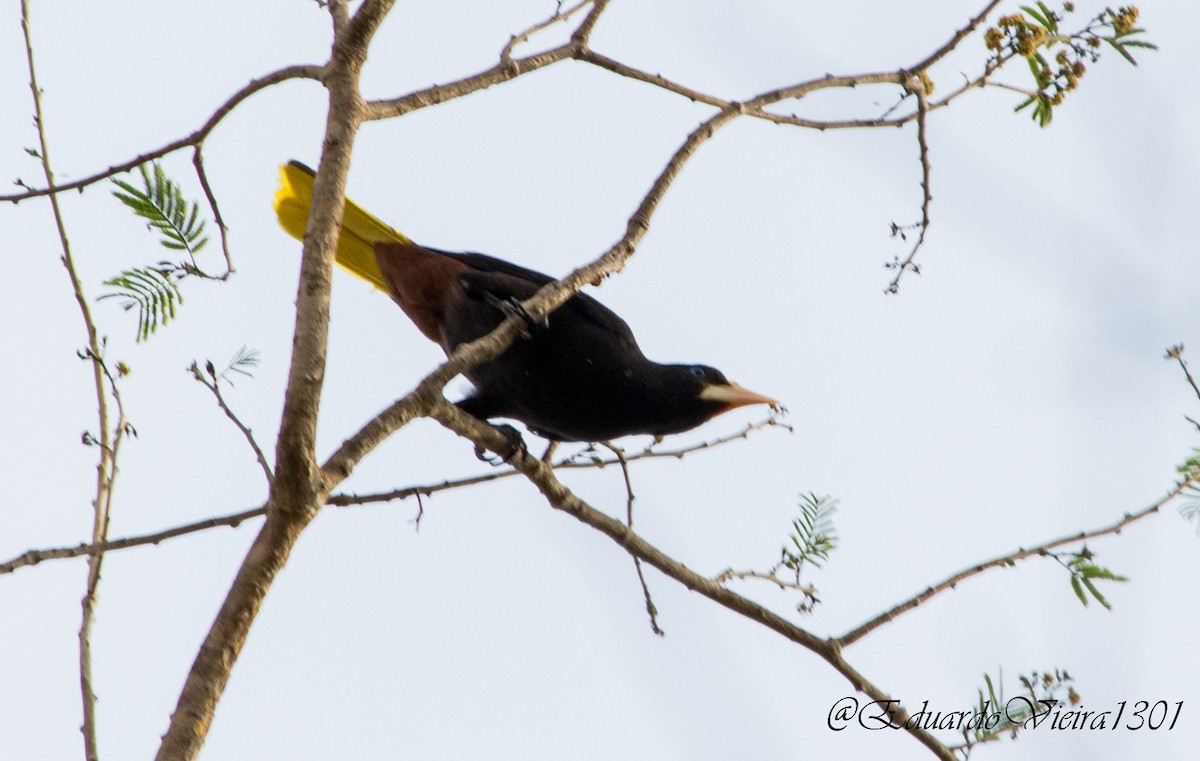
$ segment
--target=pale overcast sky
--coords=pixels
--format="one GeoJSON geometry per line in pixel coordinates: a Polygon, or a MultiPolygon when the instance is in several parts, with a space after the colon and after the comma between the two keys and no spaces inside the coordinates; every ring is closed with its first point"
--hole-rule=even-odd
{"type": "MultiPolygon", "coordinates": [[[[772,564],[805,491],[837,497],[840,545],[825,568],[808,574],[823,601],[810,616],[795,613],[795,597],[749,581],[735,587],[823,637],[837,635],[963,567],[1062,535],[1105,525],[1160,498],[1196,442],[1200,402],[1162,352],[1183,341],[1200,369],[1200,271],[1195,226],[1200,187],[1193,49],[1200,13],[1194,3],[1146,2],[1140,18],[1160,52],[1141,51],[1136,69],[1107,49],[1044,131],[1014,111],[1015,93],[981,90],[929,119],[934,223],[916,276],[890,297],[883,263],[907,251],[887,230],[918,217],[920,172],[914,129],[819,132],[744,120],[706,144],[677,180],[627,271],[591,292],[628,321],[652,359],[713,364],[744,385],[785,401],[795,434],[772,429],[718,450],[635,466],[636,526],[643,537],[703,574],[772,564]]],[[[550,508],[529,484],[515,479],[426,498],[419,533],[414,502],[325,511],[302,538],[255,624],[213,723],[202,759],[927,759],[930,753],[904,733],[827,729],[827,713],[852,687],[815,655],[647,570],[665,639],[652,635],[630,558],[609,540],[550,508]]],[[[579,63],[563,63],[504,86],[362,129],[349,181],[350,196],[420,243],[486,252],[556,275],[594,258],[624,232],[626,219],[676,146],[712,109],[579,63]]],[[[1035,732],[979,750],[973,758],[1192,759],[1200,741],[1196,531],[1173,509],[1089,547],[1130,583],[1102,585],[1114,610],[1080,606],[1057,562],[1041,558],[970,580],[846,650],[848,662],[912,709],[967,709],[984,678],[1064,667],[1090,711],[1142,700],[1185,704],[1173,730],[1035,732]]],[[[238,274],[227,284],[187,283],[177,323],[137,345],[133,317],[110,300],[93,305],[112,357],[132,366],[122,394],[139,436],[123,449],[110,536],[132,536],[262,504],[265,481],[245,441],[184,369],[195,359],[223,363],[243,345],[259,350],[263,364],[226,397],[271,453],[290,347],[300,247],[277,228],[270,205],[280,162],[318,160],[326,100],[318,83],[296,81],[257,95],[233,112],[206,144],[207,165],[229,227],[238,274]]],[[[289,64],[322,62],[328,51],[328,15],[311,1],[98,4],[32,1],[34,39],[53,159],[60,179],[80,178],[187,134],[248,80],[289,64]]],[[[84,341],[47,202],[0,206],[0,248],[11,264],[0,298],[4,507],[0,512],[0,562],[31,548],[70,546],[88,538],[96,452],[78,442],[95,425],[90,370],[74,354],[84,341]]],[[[595,31],[595,50],[701,90],[736,99],[829,73],[897,69],[930,53],[984,3],[616,0],[595,31]]],[[[259,523],[253,521],[107,557],[94,639],[102,757],[152,758],[192,659],[259,523]]],[[[0,578],[0,755],[7,759],[80,759],[77,633],[85,561],[50,561],[0,578]]],[[[319,440],[322,457],[421,378],[442,356],[381,293],[338,274],[319,440]]],[[[490,67],[508,38],[554,10],[549,0],[399,4],[380,30],[363,77],[368,97],[390,97],[490,67]]],[[[89,295],[120,270],[163,258],[152,236],[100,186],[62,197],[69,235],[89,295]]],[[[371,493],[487,471],[467,443],[426,421],[405,428],[363,462],[344,490],[371,493]]],[[[0,39],[0,176],[39,184],[19,12],[10,6],[0,39]]],[[[895,88],[859,89],[794,106],[808,115],[875,115],[895,102],[895,88]]],[[[619,470],[562,474],[584,499],[615,516],[626,509],[619,470]]],[[[954,89],[986,56],[978,36],[933,73],[939,93],[954,89]]],[[[735,432],[762,411],[731,413],[673,441],[680,445],[735,432]]],[[[198,198],[188,153],[163,163],[198,198]]],[[[1081,0],[1071,28],[1103,7],[1081,0]]]]}

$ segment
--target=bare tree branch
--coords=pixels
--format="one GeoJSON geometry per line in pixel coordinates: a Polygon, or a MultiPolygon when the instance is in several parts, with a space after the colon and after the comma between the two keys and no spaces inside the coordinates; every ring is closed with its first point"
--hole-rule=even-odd
{"type": "Polygon", "coordinates": [[[293,349],[276,449],[276,469],[267,506],[267,515],[190,670],[156,757],[157,761],[193,761],[205,739],[213,715],[250,628],[269,589],[301,533],[323,505],[331,487],[325,483],[315,457],[316,422],[324,379],[333,255],[344,206],[344,184],[357,131],[364,113],[358,82],[371,37],[392,5],[392,0],[365,0],[348,22],[346,0],[334,0],[329,5],[335,28],[333,51],[323,77],[330,99],[320,170],[313,187],[313,209],[306,231],[297,299],[293,349]]]}
{"type": "Polygon", "coordinates": [[[743,570],[739,571],[729,568],[713,577],[713,581],[720,584],[724,584],[731,580],[740,580],[753,579],[771,582],[782,590],[789,590],[798,591],[810,598],[814,597],[816,591],[813,586],[782,578],[778,574],[778,566],[766,571],[743,570]]]}
{"type": "Polygon", "coordinates": [[[843,635],[830,641],[842,647],[852,644],[881,626],[914,609],[938,594],[957,587],[958,584],[991,568],[1012,566],[1018,561],[1035,556],[1045,556],[1054,548],[1099,537],[1118,534],[1126,527],[1160,511],[1162,507],[1178,497],[1190,486],[1200,481],[1200,471],[1187,476],[1162,498],[1137,512],[1125,514],[1121,519],[1107,526],[1075,533],[1048,541],[1030,548],[1021,548],[1011,553],[988,560],[956,573],[882,613],[843,635]]]}
{"type": "MultiPolygon", "coordinates": [[[[921,186],[922,190],[921,218],[916,226],[917,237],[906,259],[888,266],[896,268],[896,274],[886,290],[893,295],[899,291],[899,283],[905,272],[909,270],[919,274],[919,265],[913,264],[916,255],[924,243],[930,224],[930,206],[932,202],[931,187],[931,169],[926,131],[929,104],[927,99],[926,82],[919,77],[914,77],[908,90],[917,97],[917,139],[919,150],[919,159],[922,170],[921,186]]],[[[893,223],[893,234],[903,234],[898,226],[893,223]]]]}
{"type": "Polygon", "coordinates": [[[1179,344],[1169,348],[1166,352],[1165,358],[1176,360],[1184,374],[1187,381],[1196,394],[1198,399],[1200,399],[1200,387],[1190,371],[1186,361],[1183,357],[1183,345],[1179,344]]]}
{"type": "MultiPolygon", "coordinates": [[[[446,84],[433,86],[396,98],[367,102],[364,119],[368,121],[395,117],[423,108],[467,95],[510,80],[556,63],[578,57],[587,47],[591,32],[600,16],[608,5],[608,0],[592,0],[592,8],[573,33],[568,43],[545,51],[520,58],[512,58],[510,46],[502,51],[500,61],[491,68],[446,84]]],[[[572,9],[568,15],[574,13],[576,9],[572,9]]]]}
{"type": "MultiPolygon", "coordinates": [[[[810,650],[825,660],[847,679],[853,688],[870,696],[873,700],[888,701],[893,700],[845,661],[839,641],[822,639],[764,607],[693,571],[647,542],[622,523],[584,502],[559,481],[551,468],[539,459],[524,452],[517,452],[511,461],[541,492],[551,507],[564,512],[607,536],[628,553],[639,558],[692,590],[810,650]]],[[[431,408],[431,417],[453,432],[493,451],[506,445],[503,434],[473,418],[447,402],[442,401],[431,408]]],[[[943,761],[954,761],[954,755],[933,736],[919,726],[905,726],[905,729],[943,761]]],[[[895,723],[904,724],[909,714],[897,701],[893,701],[891,714],[895,723]]]]}
{"type": "Polygon", "coordinates": [[[30,550],[0,565],[0,575],[11,573],[19,568],[37,565],[48,560],[66,559],[84,556],[97,555],[139,546],[156,545],[166,540],[222,526],[236,527],[246,520],[266,515],[265,506],[229,515],[206,519],[149,534],[96,543],[85,543],[70,547],[30,550]]]}
{"type": "Polygon", "coordinates": [[[197,177],[208,203],[218,229],[225,263],[225,273],[215,277],[219,280],[226,280],[235,270],[228,241],[228,228],[221,214],[218,202],[212,189],[203,162],[203,139],[195,144],[193,154],[193,164],[197,177]]]}
{"type": "Polygon", "coordinates": [[[169,143],[159,148],[139,155],[122,163],[113,165],[107,169],[71,182],[40,188],[29,188],[22,192],[0,196],[0,202],[17,202],[31,198],[50,195],[68,190],[81,189],[184,148],[197,146],[242,102],[258,92],[278,83],[294,79],[305,79],[320,80],[324,71],[322,67],[311,65],[296,65],[283,68],[252,81],[224,102],[201,127],[190,134],[169,143]]]}
{"type": "Polygon", "coordinates": [[[520,58],[509,59],[479,73],[441,85],[436,85],[395,98],[367,102],[365,116],[366,121],[392,118],[480,91],[562,61],[571,59],[578,48],[573,41],[552,49],[520,58]]]}
{"type": "MultiPolygon", "coordinates": [[[[252,82],[224,103],[199,130],[164,147],[68,185],[56,186],[50,167],[28,28],[28,0],[21,1],[46,187],[0,198],[12,202],[49,195],[67,263],[86,322],[100,405],[100,462],[92,542],[72,548],[30,551],[0,567],[0,574],[53,558],[89,556],[89,584],[80,636],[88,761],[97,757],[87,641],[102,557],[108,551],[147,544],[261,516],[266,518],[193,664],[157,756],[160,761],[192,761],[202,745],[216,707],[260,605],[302,531],[324,504],[363,504],[421,495],[521,474],[537,487],[551,505],[610,537],[633,557],[655,632],[660,634],[641,564],[643,560],[693,590],[813,651],[875,701],[888,697],[842,658],[843,647],[969,576],[1072,542],[1113,533],[1153,512],[1197,480],[1194,474],[1163,501],[1106,528],[1061,539],[969,568],[839,638],[821,639],[723,586],[727,578],[769,578],[758,573],[727,571],[715,580],[698,575],[640,538],[632,529],[633,493],[627,463],[638,458],[680,456],[693,448],[628,456],[614,448],[616,459],[568,460],[555,467],[570,468],[620,464],[627,487],[626,526],[579,499],[559,482],[551,466],[520,451],[511,470],[375,495],[330,495],[364,457],[393,432],[421,415],[431,417],[458,435],[496,451],[508,444],[496,431],[444,401],[441,390],[452,377],[507,350],[521,328],[522,318],[511,317],[490,334],[460,347],[415,388],[353,434],[321,465],[316,458],[315,435],[326,364],[331,267],[344,201],[344,183],[357,130],[364,121],[388,118],[475,92],[565,60],[578,60],[715,107],[717,111],[686,136],[632,213],[620,238],[595,260],[543,288],[522,306],[531,319],[542,319],[586,285],[620,271],[636,249],[679,171],[717,130],[742,116],[815,129],[899,126],[915,120],[922,173],[920,234],[889,287],[893,293],[923,244],[930,223],[931,169],[926,131],[928,114],[972,89],[993,85],[987,78],[1007,60],[1002,55],[987,64],[983,74],[940,100],[930,100],[925,71],[950,53],[981,24],[999,2],[992,0],[945,44],[912,67],[895,71],[824,77],[764,92],[745,101],[720,99],[594,53],[588,45],[608,0],[583,0],[516,35],[504,46],[496,66],[458,80],[391,99],[363,102],[358,81],[370,42],[394,0],[364,0],[352,15],[347,0],[328,2],[335,40],[328,65],[287,67],[252,82]],[[292,357],[276,446],[274,474],[249,431],[226,406],[215,383],[209,386],[222,409],[248,439],[272,487],[265,507],[109,543],[107,526],[118,448],[127,427],[114,380],[107,368],[73,266],[57,199],[62,190],[83,187],[184,147],[192,146],[195,170],[221,232],[227,276],[233,272],[224,223],[201,160],[204,140],[232,109],[260,89],[295,77],[321,80],[330,93],[330,107],[302,260],[292,357]],[[915,111],[893,117],[896,106],[879,118],[820,121],[774,113],[767,108],[820,90],[870,84],[897,85],[916,98],[915,111]],[[550,25],[568,20],[590,6],[567,44],[514,59],[516,48],[550,25]],[[118,405],[118,423],[110,427],[105,405],[108,392],[118,405]]],[[[919,726],[904,728],[941,759],[954,758],[952,752],[919,726]]],[[[902,723],[909,714],[897,704],[892,718],[902,723]]]]}
{"type": "Polygon", "coordinates": [[[523,31],[513,35],[502,50],[500,56],[501,63],[511,61],[513,51],[517,46],[530,40],[532,36],[557,23],[564,23],[583,8],[590,4],[593,0],[581,0],[570,8],[563,10],[559,7],[554,14],[542,21],[532,25],[523,31]]]}
{"type": "Polygon", "coordinates": [[[213,395],[219,407],[230,421],[237,427],[251,448],[266,478],[269,486],[273,480],[273,474],[270,464],[255,438],[252,431],[244,424],[226,403],[219,387],[221,378],[214,374],[211,381],[205,378],[197,363],[193,362],[189,369],[195,380],[207,388],[213,395]]]}
{"type": "MultiPolygon", "coordinates": [[[[110,519],[120,446],[128,427],[116,382],[106,366],[103,356],[103,342],[99,338],[83,286],[76,270],[63,215],[55,192],[50,193],[50,204],[62,253],[62,258],[84,325],[87,349],[81,356],[91,363],[98,416],[98,440],[85,435],[85,442],[95,444],[99,450],[93,511],[92,542],[96,544],[106,541],[110,519]],[[116,406],[117,417],[115,425],[110,425],[109,393],[116,406]]],[[[92,672],[91,633],[95,618],[103,557],[102,552],[89,556],[85,594],[81,601],[81,623],[78,635],[80,680],[83,719],[81,728],[86,761],[99,761],[96,722],[96,697],[92,672]]],[[[28,0],[21,0],[21,20],[39,149],[38,154],[47,188],[56,189],[42,105],[42,91],[36,75],[28,0]]]]}
{"type": "MultiPolygon", "coordinates": [[[[609,442],[600,443],[612,452],[618,461],[623,477],[627,495],[626,506],[626,524],[631,531],[633,527],[633,505],[636,498],[633,489],[627,460],[623,450],[609,442]]],[[[635,570],[641,587],[650,624],[653,633],[658,636],[665,636],[665,632],[660,628],[657,618],[657,610],[648,587],[642,567],[640,558],[633,556],[635,570]]]]}
{"type": "Polygon", "coordinates": [[[978,28],[992,11],[1000,4],[1000,0],[989,0],[989,2],[942,46],[925,58],[908,68],[913,73],[924,71],[951,53],[965,39],[978,28]]]}
{"type": "MultiPolygon", "coordinates": [[[[220,527],[237,527],[247,520],[266,515],[266,507],[262,506],[227,515],[209,518],[147,534],[96,543],[82,543],[74,546],[29,550],[0,565],[0,575],[9,574],[21,568],[33,566],[49,560],[67,559],[112,552],[140,546],[155,545],[167,540],[220,527]]],[[[445,480],[437,483],[409,486],[383,492],[358,495],[345,493],[331,495],[326,501],[326,506],[347,507],[377,504],[423,496],[486,483],[521,475],[519,470],[509,468],[469,477],[445,480]]],[[[668,458],[681,459],[691,453],[711,450],[724,444],[747,438],[750,432],[775,426],[790,431],[791,427],[780,422],[773,416],[746,426],[738,432],[672,449],[656,450],[649,446],[634,454],[625,455],[627,462],[668,458]]],[[[573,455],[551,466],[559,470],[599,469],[620,463],[616,458],[582,457],[573,455]]]]}

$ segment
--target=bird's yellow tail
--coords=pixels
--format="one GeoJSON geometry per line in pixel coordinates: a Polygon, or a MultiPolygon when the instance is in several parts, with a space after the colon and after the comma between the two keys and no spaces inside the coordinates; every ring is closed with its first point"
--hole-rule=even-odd
{"type": "MultiPolygon", "coordinates": [[[[386,292],[387,288],[377,265],[373,245],[382,242],[410,243],[409,239],[351,201],[347,199],[336,252],[336,262],[350,272],[386,292]]],[[[299,240],[303,240],[312,200],[312,192],[315,173],[303,164],[294,161],[281,167],[281,184],[273,203],[281,227],[290,235],[299,240]]]]}

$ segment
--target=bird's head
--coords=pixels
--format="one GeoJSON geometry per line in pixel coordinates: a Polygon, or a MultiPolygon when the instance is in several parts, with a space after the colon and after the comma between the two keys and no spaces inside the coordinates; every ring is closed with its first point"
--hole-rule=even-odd
{"type": "Polygon", "coordinates": [[[668,383],[671,388],[676,408],[670,415],[674,430],[665,430],[658,433],[674,433],[689,429],[723,413],[738,407],[757,404],[766,404],[773,407],[779,407],[780,403],[774,399],[749,390],[727,379],[721,371],[708,365],[665,365],[669,378],[668,383]]]}
{"type": "Polygon", "coordinates": [[[689,376],[698,384],[697,398],[716,406],[719,414],[737,407],[758,404],[766,404],[773,407],[778,407],[780,403],[774,399],[749,390],[727,379],[722,372],[715,368],[703,365],[686,365],[689,376]]]}

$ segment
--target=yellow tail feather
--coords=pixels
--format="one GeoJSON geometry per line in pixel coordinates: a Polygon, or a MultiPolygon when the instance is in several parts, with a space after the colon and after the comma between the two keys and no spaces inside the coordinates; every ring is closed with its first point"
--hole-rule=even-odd
{"type": "MultiPolygon", "coordinates": [[[[386,292],[387,289],[375,259],[374,244],[381,242],[410,243],[409,239],[351,201],[347,199],[336,252],[336,262],[350,272],[386,292]]],[[[274,207],[281,227],[290,235],[299,240],[303,239],[311,206],[314,175],[311,170],[295,162],[281,166],[281,183],[274,200],[274,207]]]]}

